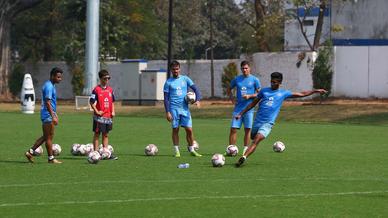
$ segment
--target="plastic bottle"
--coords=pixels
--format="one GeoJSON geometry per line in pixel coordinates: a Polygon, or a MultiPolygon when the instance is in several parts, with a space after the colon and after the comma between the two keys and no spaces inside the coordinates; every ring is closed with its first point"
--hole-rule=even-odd
{"type": "Polygon", "coordinates": [[[190,166],[190,164],[188,163],[181,163],[183,164],[179,164],[178,167],[179,168],[184,169],[185,168],[189,168],[190,166]]]}

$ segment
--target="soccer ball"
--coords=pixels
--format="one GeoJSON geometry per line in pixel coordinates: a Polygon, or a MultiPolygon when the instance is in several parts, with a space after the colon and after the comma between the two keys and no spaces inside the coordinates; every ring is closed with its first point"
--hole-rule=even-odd
{"type": "Polygon", "coordinates": [[[283,152],[285,150],[285,146],[283,142],[279,141],[276,141],[273,145],[273,150],[276,152],[283,152]]]}
{"type": "Polygon", "coordinates": [[[43,154],[44,150],[43,150],[42,146],[40,146],[36,148],[33,153],[33,156],[41,156],[39,155],[43,154]]]}
{"type": "Polygon", "coordinates": [[[157,155],[158,151],[158,150],[157,146],[153,144],[150,144],[146,146],[145,149],[145,154],[148,156],[153,156],[157,155]]]}
{"type": "Polygon", "coordinates": [[[229,156],[235,156],[237,155],[239,151],[237,146],[235,145],[231,145],[227,146],[226,150],[226,154],[229,156]]]}
{"type": "Polygon", "coordinates": [[[80,155],[80,149],[81,145],[77,143],[75,143],[74,145],[73,143],[71,150],[71,154],[77,156],[75,155],[80,155]]]}
{"type": "MultiPolygon", "coordinates": [[[[197,151],[199,150],[199,143],[198,142],[194,140],[192,146],[196,152],[197,151]]],[[[187,148],[190,153],[190,151],[189,146],[188,144],[187,148]]]]}
{"type": "MultiPolygon", "coordinates": [[[[107,145],[107,147],[112,154],[114,151],[114,149],[112,145],[107,145]]],[[[99,146],[99,148],[100,150],[103,146],[101,143],[99,146]]]]}
{"type": "Polygon", "coordinates": [[[215,154],[212,156],[212,160],[211,160],[213,167],[222,167],[225,163],[225,157],[221,154],[215,154]]]}
{"type": "Polygon", "coordinates": [[[87,161],[91,164],[97,164],[98,162],[101,158],[101,156],[99,152],[97,151],[93,151],[89,153],[87,161]]]}
{"type": "Polygon", "coordinates": [[[185,97],[186,102],[192,104],[195,102],[196,98],[196,96],[194,92],[187,92],[186,96],[185,97]]]}
{"type": "Polygon", "coordinates": [[[90,144],[81,144],[79,148],[79,151],[80,155],[87,155],[94,150],[93,144],[89,143],[90,144]]]}
{"type": "Polygon", "coordinates": [[[60,145],[58,144],[52,144],[52,151],[54,156],[58,156],[60,154],[62,150],[60,145]]]}
{"type": "Polygon", "coordinates": [[[106,147],[106,148],[103,147],[99,149],[99,152],[101,156],[101,159],[109,159],[111,155],[111,151],[106,147]]]}

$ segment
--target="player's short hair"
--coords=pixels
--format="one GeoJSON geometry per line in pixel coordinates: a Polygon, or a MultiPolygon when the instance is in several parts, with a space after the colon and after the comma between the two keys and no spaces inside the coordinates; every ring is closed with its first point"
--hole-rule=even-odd
{"type": "Polygon", "coordinates": [[[98,74],[100,79],[106,76],[109,76],[109,72],[107,70],[103,69],[104,70],[100,70],[98,74]]]}
{"type": "Polygon", "coordinates": [[[282,73],[278,72],[275,72],[271,73],[271,81],[272,79],[277,80],[281,82],[282,82],[283,78],[283,77],[282,73]]]}
{"type": "Polygon", "coordinates": [[[242,67],[246,65],[250,66],[250,63],[247,61],[245,60],[240,63],[240,67],[242,67]]]}
{"type": "Polygon", "coordinates": [[[54,76],[58,73],[63,74],[63,70],[62,69],[58,67],[54,67],[50,72],[50,77],[54,76]]]}
{"type": "Polygon", "coordinates": [[[180,67],[180,63],[178,61],[174,60],[170,63],[170,68],[175,67],[173,66],[177,66],[180,67]]]}

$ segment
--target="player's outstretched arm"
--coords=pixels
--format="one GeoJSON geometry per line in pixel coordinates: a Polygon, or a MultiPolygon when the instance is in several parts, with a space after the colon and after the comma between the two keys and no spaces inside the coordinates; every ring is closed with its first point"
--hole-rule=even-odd
{"type": "Polygon", "coordinates": [[[324,89],[316,89],[314,90],[307,91],[297,92],[293,92],[291,97],[294,98],[299,98],[309,96],[316,93],[322,94],[326,94],[328,92],[324,89]]]}

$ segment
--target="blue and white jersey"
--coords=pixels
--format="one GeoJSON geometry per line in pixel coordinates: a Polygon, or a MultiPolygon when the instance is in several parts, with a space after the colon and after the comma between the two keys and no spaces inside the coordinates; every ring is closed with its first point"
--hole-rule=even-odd
{"type": "Polygon", "coordinates": [[[188,104],[185,100],[185,97],[188,91],[188,87],[194,85],[193,81],[188,77],[184,75],[180,75],[176,78],[171,77],[167,80],[164,85],[164,92],[169,94],[169,104],[170,110],[177,110],[188,111],[188,104]]]}
{"type": "MultiPolygon", "coordinates": [[[[253,101],[253,98],[249,99],[244,99],[243,96],[248,94],[251,95],[255,93],[257,89],[261,88],[260,82],[258,78],[252,75],[248,75],[246,78],[244,75],[239,75],[232,80],[230,84],[230,89],[236,88],[236,92],[237,102],[234,109],[234,113],[237,113],[241,111],[253,101]]],[[[248,112],[253,112],[253,107],[252,109],[248,112]]]]}
{"type": "Polygon", "coordinates": [[[41,120],[46,120],[46,119],[51,117],[51,116],[46,106],[45,101],[46,99],[50,100],[51,107],[54,113],[56,113],[56,89],[54,84],[49,80],[45,82],[42,87],[42,96],[41,101],[42,99],[40,115],[41,115],[41,120]]]}
{"type": "Polygon", "coordinates": [[[267,88],[264,88],[258,93],[257,98],[261,99],[259,103],[259,107],[254,121],[253,127],[258,127],[265,123],[267,123],[274,124],[277,117],[279,113],[281,107],[284,100],[292,96],[292,92],[288,90],[281,89],[273,90],[269,87],[265,87],[267,88]]]}

